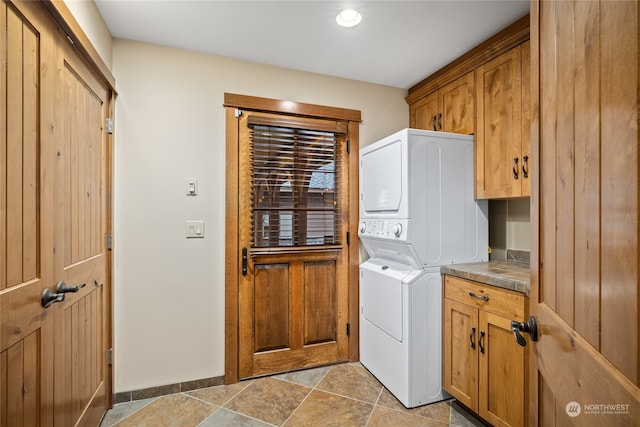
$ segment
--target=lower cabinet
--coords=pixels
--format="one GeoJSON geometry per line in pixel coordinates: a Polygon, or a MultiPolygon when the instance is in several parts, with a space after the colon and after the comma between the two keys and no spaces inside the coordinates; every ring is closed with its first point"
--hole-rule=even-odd
{"type": "Polygon", "coordinates": [[[525,386],[525,348],[517,343],[511,330],[511,320],[524,321],[525,305],[525,298],[523,294],[498,288],[472,281],[444,275],[443,344],[443,388],[464,405],[495,426],[524,426],[526,391],[525,386]]]}

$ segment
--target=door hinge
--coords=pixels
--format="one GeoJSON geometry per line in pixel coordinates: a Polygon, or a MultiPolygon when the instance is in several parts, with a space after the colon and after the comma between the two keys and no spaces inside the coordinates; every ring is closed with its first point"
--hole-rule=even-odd
{"type": "Polygon", "coordinates": [[[109,117],[108,117],[104,119],[104,124],[105,132],[108,134],[113,134],[113,128],[114,126],[113,119],[109,117]]]}
{"type": "Polygon", "coordinates": [[[346,326],[346,332],[347,336],[350,336],[350,323],[347,323],[346,326]]]}
{"type": "Polygon", "coordinates": [[[350,232],[347,232],[346,235],[346,240],[347,246],[350,246],[350,232]]]}
{"type": "Polygon", "coordinates": [[[113,238],[112,237],[112,233],[108,233],[106,234],[105,235],[105,243],[108,250],[112,250],[112,243],[113,238]]]}
{"type": "Polygon", "coordinates": [[[106,353],[107,363],[109,365],[113,365],[113,349],[111,348],[107,350],[106,349],[106,353]]]}
{"type": "Polygon", "coordinates": [[[236,108],[235,111],[234,115],[237,119],[238,118],[242,116],[242,110],[236,108]]]}
{"type": "Polygon", "coordinates": [[[346,151],[349,155],[350,151],[350,139],[347,139],[346,142],[346,151]]]}

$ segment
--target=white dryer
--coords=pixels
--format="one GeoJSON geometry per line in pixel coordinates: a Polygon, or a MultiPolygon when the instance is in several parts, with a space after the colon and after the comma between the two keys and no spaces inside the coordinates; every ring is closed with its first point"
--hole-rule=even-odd
{"type": "Polygon", "coordinates": [[[360,150],[360,215],[359,236],[370,258],[360,265],[360,361],[407,408],[440,401],[447,397],[442,390],[442,285],[439,268],[442,264],[488,260],[488,233],[487,202],[473,200],[473,136],[409,129],[405,129],[360,150]]]}

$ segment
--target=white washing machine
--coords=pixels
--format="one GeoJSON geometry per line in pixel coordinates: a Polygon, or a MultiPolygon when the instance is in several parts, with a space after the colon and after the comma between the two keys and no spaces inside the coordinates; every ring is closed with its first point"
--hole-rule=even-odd
{"type": "Polygon", "coordinates": [[[488,260],[488,233],[487,202],[473,200],[473,136],[409,129],[405,129],[360,150],[360,215],[359,236],[370,258],[360,265],[360,361],[404,405],[409,408],[440,401],[448,397],[442,390],[442,285],[439,267],[444,264],[488,260]]]}

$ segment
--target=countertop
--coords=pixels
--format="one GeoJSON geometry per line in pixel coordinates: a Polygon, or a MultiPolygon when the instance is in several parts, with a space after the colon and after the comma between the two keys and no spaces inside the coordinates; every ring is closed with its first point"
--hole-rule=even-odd
{"type": "Polygon", "coordinates": [[[441,266],[441,273],[466,279],[497,287],[522,293],[528,296],[530,289],[530,268],[529,263],[520,261],[506,260],[496,260],[494,261],[445,265],[441,266]]]}

